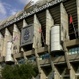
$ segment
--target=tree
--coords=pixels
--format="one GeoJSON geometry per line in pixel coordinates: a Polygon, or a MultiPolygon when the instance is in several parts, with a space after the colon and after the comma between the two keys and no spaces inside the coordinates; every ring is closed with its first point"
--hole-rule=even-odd
{"type": "Polygon", "coordinates": [[[27,64],[17,65],[12,66],[8,65],[5,66],[2,70],[2,77],[5,79],[31,79],[33,75],[34,77],[37,76],[38,72],[38,70],[36,66],[32,64],[28,63],[27,64]]]}

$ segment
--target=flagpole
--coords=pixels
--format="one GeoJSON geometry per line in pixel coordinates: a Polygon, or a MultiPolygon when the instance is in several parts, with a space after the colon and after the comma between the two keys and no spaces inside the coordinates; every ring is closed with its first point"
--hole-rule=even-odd
{"type": "Polygon", "coordinates": [[[76,39],[77,38],[76,31],[76,30],[73,23],[72,23],[75,34],[76,39]]]}
{"type": "Polygon", "coordinates": [[[70,24],[72,24],[74,30],[75,38],[77,38],[76,31],[75,27],[74,26],[72,15],[70,13],[70,24]]]}
{"type": "Polygon", "coordinates": [[[45,42],[43,33],[41,27],[39,30],[39,33],[41,33],[41,36],[44,44],[45,46],[45,42]]]}

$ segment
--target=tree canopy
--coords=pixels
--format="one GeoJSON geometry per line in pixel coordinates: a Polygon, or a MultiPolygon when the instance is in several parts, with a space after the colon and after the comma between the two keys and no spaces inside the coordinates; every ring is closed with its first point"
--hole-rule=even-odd
{"type": "Polygon", "coordinates": [[[33,75],[34,77],[37,76],[38,72],[38,70],[36,66],[32,64],[28,63],[26,64],[17,65],[9,66],[11,65],[6,65],[2,70],[2,77],[5,79],[31,79],[33,75]]]}

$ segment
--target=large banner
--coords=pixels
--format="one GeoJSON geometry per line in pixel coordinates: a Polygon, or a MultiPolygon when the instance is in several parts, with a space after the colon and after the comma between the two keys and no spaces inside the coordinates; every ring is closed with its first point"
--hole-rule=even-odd
{"type": "Polygon", "coordinates": [[[34,30],[34,29],[33,25],[28,25],[28,26],[23,28],[21,32],[21,46],[23,46],[28,45],[33,43],[34,30]]]}

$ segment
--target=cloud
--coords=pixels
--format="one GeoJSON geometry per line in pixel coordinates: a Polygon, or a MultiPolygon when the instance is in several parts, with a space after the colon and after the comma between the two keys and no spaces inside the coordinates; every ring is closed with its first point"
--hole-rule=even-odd
{"type": "Polygon", "coordinates": [[[1,1],[0,4],[0,20],[2,20],[7,17],[7,12],[5,7],[1,1]]]}
{"type": "Polygon", "coordinates": [[[5,15],[0,15],[0,20],[4,20],[7,16],[5,15]]]}
{"type": "Polygon", "coordinates": [[[4,4],[6,7],[7,11],[9,11],[8,15],[12,15],[16,14],[19,10],[18,8],[14,8],[14,6],[9,5],[11,4],[5,3],[4,4]]]}
{"type": "Polygon", "coordinates": [[[11,14],[12,15],[16,14],[16,11],[11,11],[10,15],[11,14]]]}
{"type": "MultiPolygon", "coordinates": [[[[19,10],[20,12],[20,7],[19,9],[16,5],[15,8],[11,2],[11,4],[7,1],[5,2],[4,0],[2,1],[0,0],[0,20],[3,20],[10,16],[15,15],[19,10]]],[[[27,0],[18,0],[20,3],[25,4],[29,1],[27,0]]],[[[19,3],[18,2],[18,4],[19,4],[19,3]]]]}
{"type": "Polygon", "coordinates": [[[11,7],[11,5],[7,3],[3,2],[3,5],[8,7],[5,8],[10,7],[11,7]]]}
{"type": "Polygon", "coordinates": [[[6,13],[7,13],[5,8],[2,2],[0,2],[0,14],[2,14],[6,15],[6,13]]]}
{"type": "Polygon", "coordinates": [[[18,0],[19,2],[25,5],[31,0],[18,0]]]}
{"type": "Polygon", "coordinates": [[[14,7],[7,3],[3,2],[0,1],[0,20],[3,20],[8,17],[12,15],[17,14],[15,13],[19,11],[19,9],[18,8],[14,8],[14,7]]]}
{"type": "Polygon", "coordinates": [[[12,9],[11,11],[10,9],[10,15],[14,15],[20,10],[16,9],[12,9]]]}
{"type": "Polygon", "coordinates": [[[32,5],[36,3],[38,0],[18,0],[19,2],[25,5],[31,1],[32,3],[31,2],[32,5]]]}

